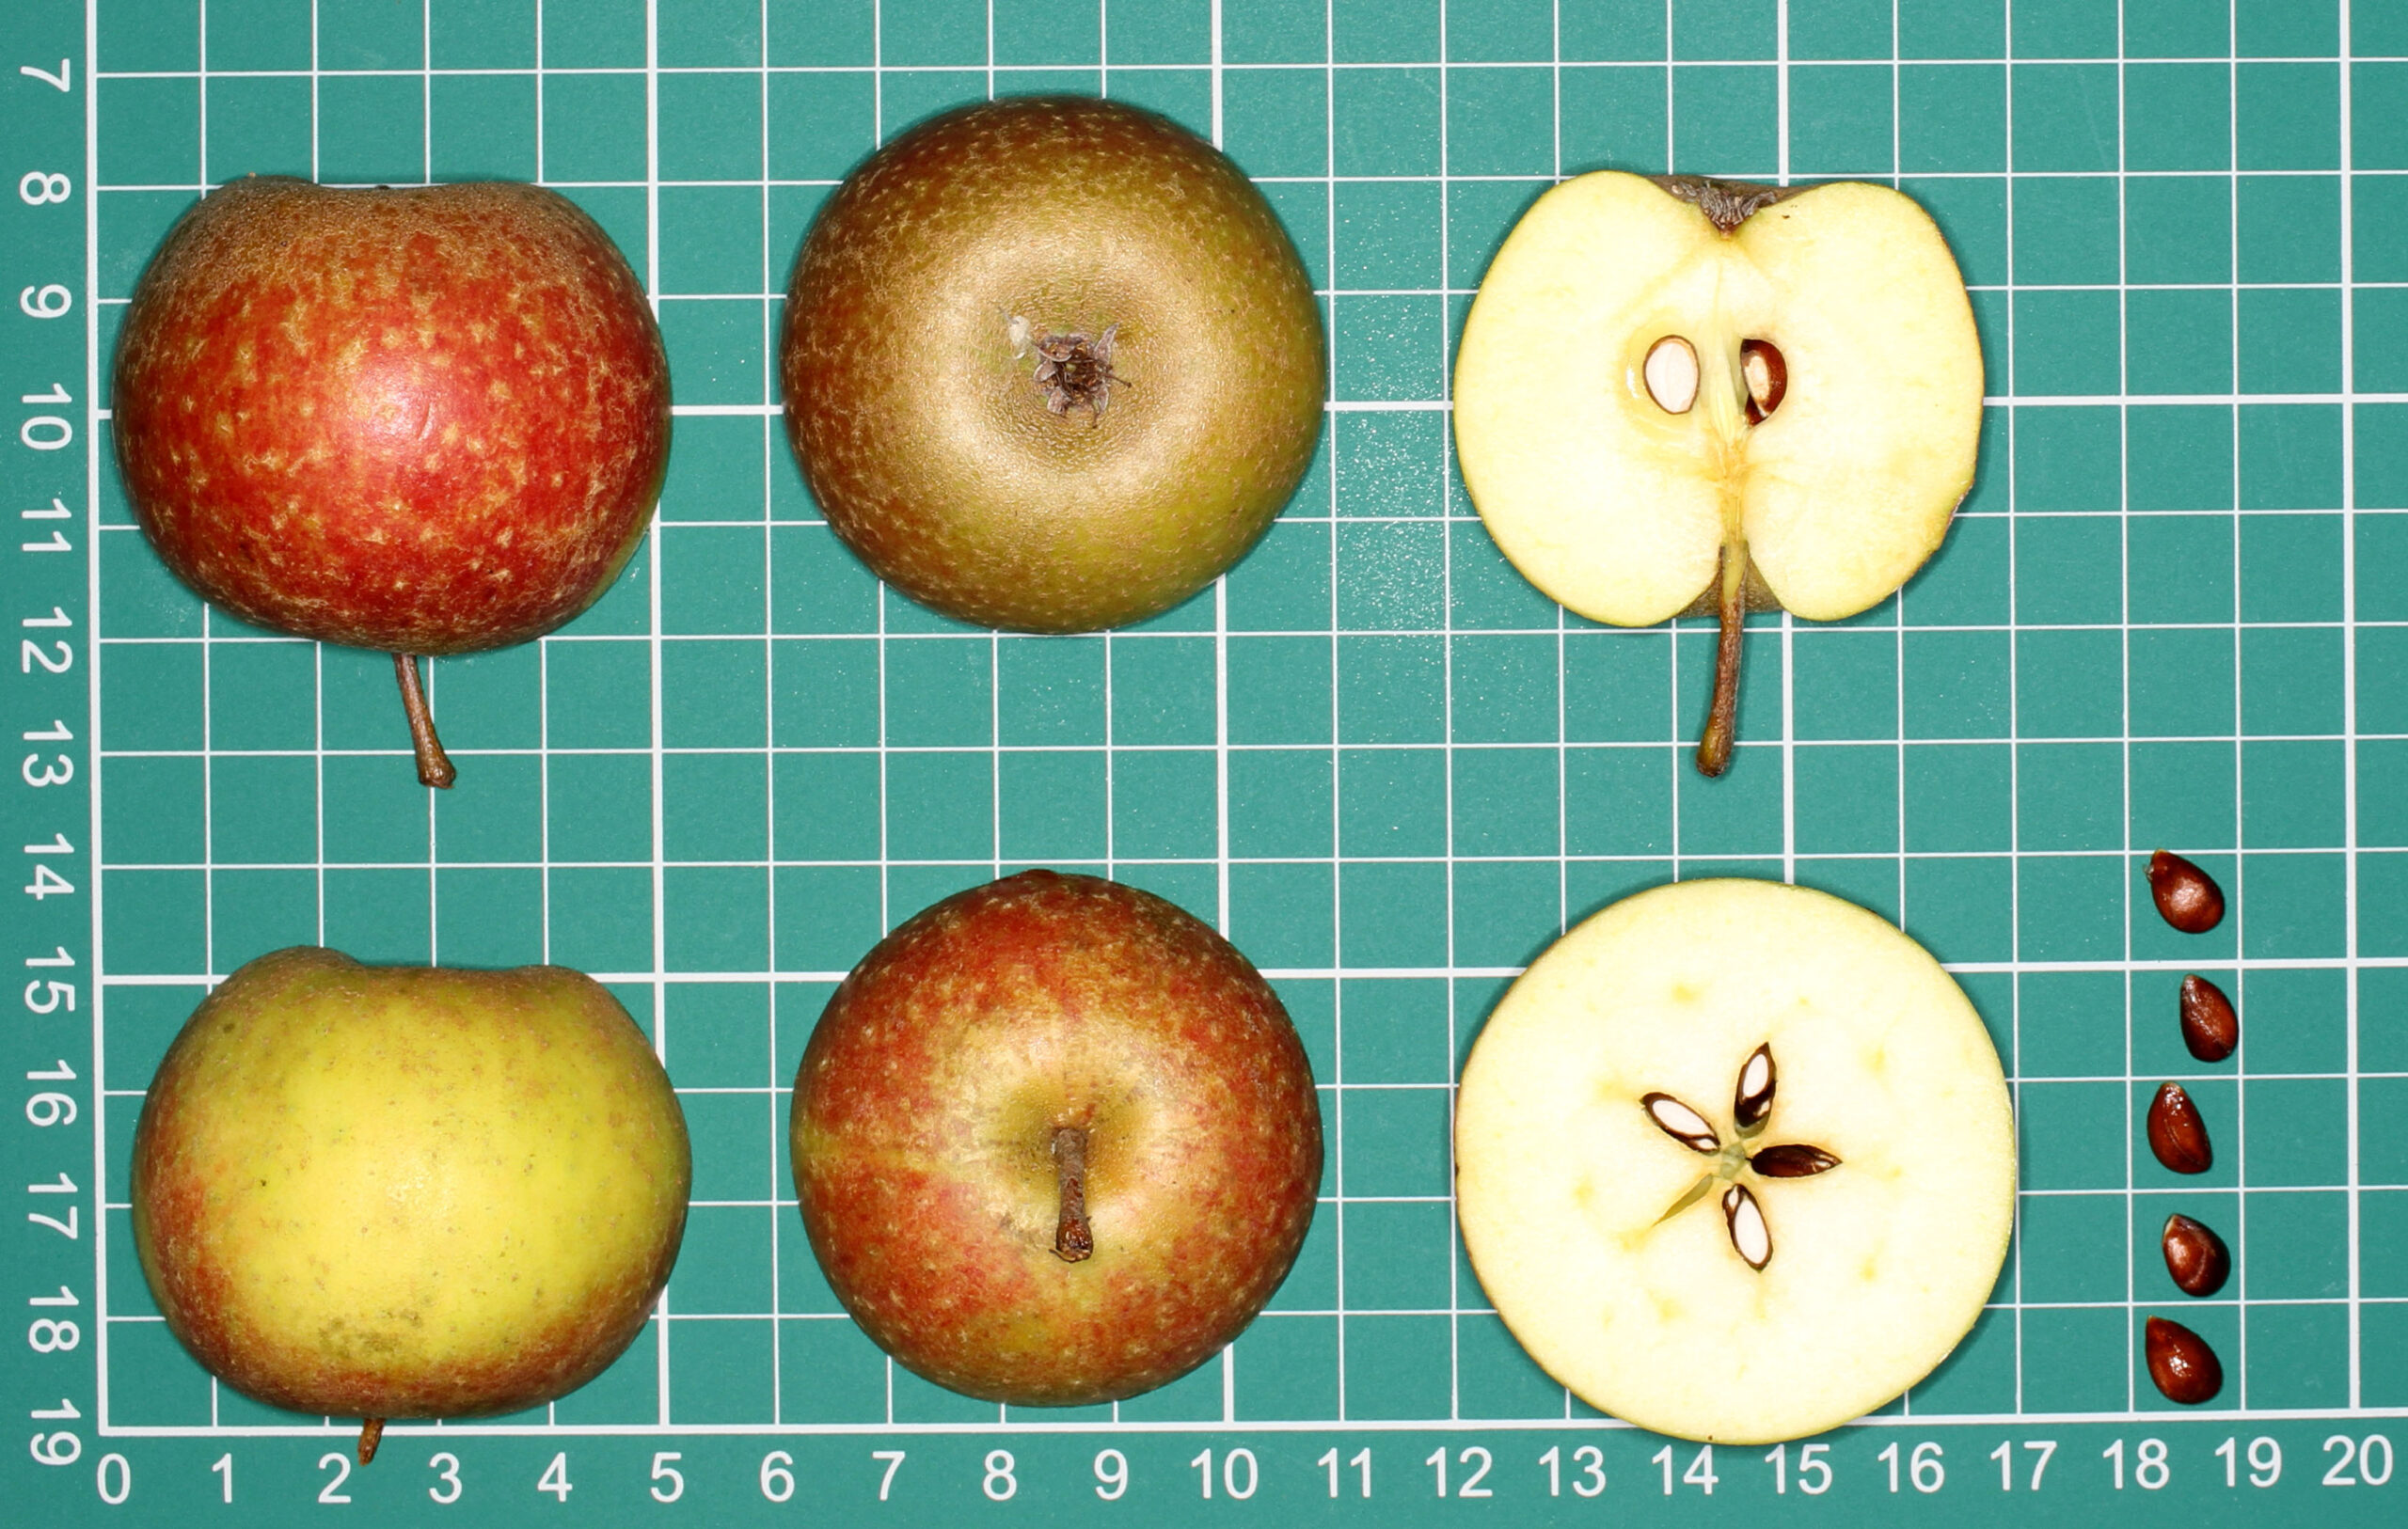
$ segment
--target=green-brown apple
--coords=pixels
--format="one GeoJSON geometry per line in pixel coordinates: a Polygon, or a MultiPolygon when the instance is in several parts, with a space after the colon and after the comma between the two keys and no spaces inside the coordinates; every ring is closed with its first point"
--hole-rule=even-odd
{"type": "Polygon", "coordinates": [[[1284,505],[1308,465],[1323,415],[1323,336],[1310,278],[1266,199],[1227,158],[1184,127],[1125,102],[1036,96],[976,103],[917,125],[872,155],[827,201],[802,247],[788,297],[782,363],[787,430],[808,484],[835,531],[879,576],[933,609],[981,624],[1041,631],[1088,630],[1137,622],[1187,599],[1239,559],[1284,505]]]}
{"type": "Polygon", "coordinates": [[[212,192],[178,222],[136,285],[119,343],[111,397],[117,458],[134,513],[168,568],[207,599],[255,625],[394,654],[422,780],[447,786],[453,776],[427,717],[413,655],[458,654],[526,641],[566,623],[605,591],[639,544],[663,480],[672,421],[666,353],[642,288],[608,235],[562,196],[510,181],[341,191],[285,177],[253,177],[212,192]]]}
{"type": "Polygon", "coordinates": [[[243,1394],[291,1411],[364,1418],[363,1460],[386,1418],[436,1418],[515,1411],[556,1398],[589,1380],[627,1347],[645,1323],[678,1253],[690,1185],[689,1143],[678,1100],[643,1034],[605,989],[582,973],[549,966],[501,971],[364,966],[332,951],[303,946],[250,961],[210,993],[172,1043],[145,1097],[132,1152],[132,1226],[142,1269],[171,1331],[204,1366],[243,1394]]]}
{"type": "Polygon", "coordinates": [[[910,919],[866,955],[835,992],[808,1044],[796,1083],[791,1143],[802,1218],[830,1285],[871,1338],[914,1373],[974,1396],[1024,1406],[1114,1401],[1165,1383],[1212,1357],[1255,1317],[1291,1268],[1311,1220],[1323,1162],[1315,1085],[1299,1037],[1272,990],[1239,952],[1199,921],[1153,895],[1095,877],[1032,871],[961,892],[910,919]]]}

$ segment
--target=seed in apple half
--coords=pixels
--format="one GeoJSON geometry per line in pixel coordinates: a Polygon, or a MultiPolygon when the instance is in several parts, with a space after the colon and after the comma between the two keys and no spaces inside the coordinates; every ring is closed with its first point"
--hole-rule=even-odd
{"type": "Polygon", "coordinates": [[[1843,181],[1798,189],[1597,171],[1556,186],[1525,213],[1490,266],[1466,321],[1453,388],[1458,453],[1468,492],[1503,553],[1542,591],[1581,616],[1622,626],[1650,625],[1682,614],[1719,616],[1714,694],[1696,759],[1709,777],[1727,768],[1734,738],[1743,617],[1779,607],[1817,622],[1853,616],[1895,591],[1937,548],[1974,474],[1983,397],[1982,359],[1964,284],[1942,236],[1915,201],[1884,186],[1843,181]]]}
{"type": "Polygon", "coordinates": [[[1877,915],[1819,891],[1747,879],[1675,883],[1629,897],[1583,922],[1541,956],[1500,1001],[1465,1064],[1456,1112],[1457,1201],[1466,1250],[1496,1311],[1539,1365],[1588,1402],[1648,1429],[1712,1442],[1771,1442],[1817,1433],[1880,1407],[1929,1373],[1973,1326],[1997,1279],[2009,1243],[2016,1187],[2015,1130],[1999,1057],[1978,1016],[1950,976],[1914,941],[1877,915]]]}

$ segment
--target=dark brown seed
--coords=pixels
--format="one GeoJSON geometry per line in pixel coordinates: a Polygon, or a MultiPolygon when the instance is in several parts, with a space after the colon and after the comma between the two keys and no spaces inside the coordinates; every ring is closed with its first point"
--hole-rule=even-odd
{"type": "Polygon", "coordinates": [[[2221,922],[2226,908],[2223,893],[2211,876],[2193,861],[2161,848],[2153,852],[2147,872],[2155,904],[2166,922],[2181,932],[2198,934],[2211,930],[2221,922]]]}
{"type": "Polygon", "coordinates": [[[2205,1173],[2212,1164],[2212,1150],[2205,1124],[2194,1103],[2179,1084],[2169,1081],[2161,1086],[2147,1114],[2147,1132],[2152,1152],[2162,1165],[2173,1172],[2188,1174],[2205,1173]]]}
{"type": "Polygon", "coordinates": [[[1775,346],[1764,340],[1749,339],[1741,347],[1741,369],[1746,389],[1745,412],[1749,424],[1760,423],[1778,409],[1785,394],[1787,378],[1784,357],[1775,346]]]}
{"type": "Polygon", "coordinates": [[[1751,1168],[1763,1176],[1782,1178],[1811,1176],[1839,1165],[1839,1159],[1819,1148],[1803,1144],[1782,1144],[1765,1148],[1751,1158],[1751,1168]]]}
{"type": "Polygon", "coordinates": [[[2201,1336],[2178,1323],[2152,1316],[2146,1323],[2146,1359],[2152,1381],[2168,1399],[2185,1406],[2196,1406],[2211,1400],[2220,1391],[2223,1379],[2221,1365],[2212,1349],[2201,1336]]]}
{"type": "Polygon", "coordinates": [[[2218,1235],[2199,1221],[2176,1213],[2166,1220],[2162,1236],[2162,1251],[2169,1275],[2179,1289],[2190,1296],[2203,1298],[2215,1294],[2226,1284],[2231,1266],[2229,1251],[2218,1235]]]}
{"type": "Polygon", "coordinates": [[[2205,1063],[2218,1063],[2231,1056],[2239,1042],[2239,1018],[2230,999],[2215,985],[2195,973],[2184,977],[2179,995],[2180,1030],[2186,1046],[2194,1057],[2205,1063]]]}

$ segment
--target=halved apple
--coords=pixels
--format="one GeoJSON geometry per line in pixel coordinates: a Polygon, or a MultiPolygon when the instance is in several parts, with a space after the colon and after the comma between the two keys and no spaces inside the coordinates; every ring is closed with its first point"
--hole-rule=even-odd
{"type": "Polygon", "coordinates": [[[1457,1204],[1472,1265],[1503,1321],[1543,1369],[1592,1404],[1649,1429],[1715,1442],[1767,1442],[1817,1433],[1881,1406],[1927,1374],[1972,1327],[1998,1278],[2012,1227],[2017,1170],[2011,1110],[1998,1055],[1978,1016],[1950,976],[1914,941],[1869,911],[1812,890],[1732,878],[1664,886],[1618,902],[1572,931],[1537,960],[1501,1000],[1466,1061],[1456,1101],[1457,1204]]]}
{"type": "Polygon", "coordinates": [[[1984,392],[1981,356],[1965,288],[1942,235],[1913,200],[1882,185],[1838,181],[1803,190],[1597,171],[1553,188],[1522,217],[1490,267],[1466,321],[1455,378],[1454,418],[1461,465],[1472,498],[1504,554],[1545,593],[1580,615],[1619,625],[1649,625],[1681,614],[1719,614],[1715,696],[1697,755],[1701,771],[1719,775],[1730,761],[1743,617],[1749,609],[1784,608],[1814,621],[1855,615],[1898,589],[1938,546],[1973,477],[1984,392]]]}

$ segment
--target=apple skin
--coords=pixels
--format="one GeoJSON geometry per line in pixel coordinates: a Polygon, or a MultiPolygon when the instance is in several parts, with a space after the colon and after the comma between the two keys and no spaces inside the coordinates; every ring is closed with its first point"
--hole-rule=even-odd
{"type": "Polygon", "coordinates": [[[802,1218],[830,1285],[869,1336],[907,1368],[960,1393],[1020,1406],[1114,1401],[1167,1382],[1213,1356],[1258,1314],[1288,1272],[1309,1227],[1323,1167],[1320,1111],[1307,1059],[1283,1007],[1248,961],[1206,925],[1153,895],[1094,877],[1032,871],[954,895],[908,921],[871,952],[836,990],[808,1044],[796,1084],[792,1147],[802,1218]],[[1074,1264],[1054,1252],[1060,1194],[1050,1141],[1065,1126],[1088,1129],[1085,1194],[1094,1253],[1074,1264]]]}
{"type": "Polygon", "coordinates": [[[677,1254],[690,1186],[690,1153],[681,1109],[644,1036],[607,991],[581,973],[548,966],[497,971],[363,966],[334,951],[303,947],[265,954],[235,971],[204,1001],[170,1047],[145,1098],[132,1152],[132,1222],[138,1259],[169,1328],[204,1366],[246,1395],[295,1411],[369,1418],[459,1416],[516,1411],[574,1391],[617,1358],[645,1324],[677,1254]]]}
{"type": "Polygon", "coordinates": [[[800,253],[787,301],[782,364],[787,432],[811,491],[837,535],[880,577],[937,611],[982,625],[1063,633],[1131,624],[1185,601],[1239,560],[1286,503],[1309,465],[1323,416],[1324,338],[1309,275],[1266,199],[1226,156],[1176,122],[1117,101],[1028,96],[976,103],[918,124],[875,153],[827,200],[800,253]],[[1106,410],[1054,413],[1010,328],[1018,315],[1039,336],[1117,332],[1106,410]]]}
{"type": "Polygon", "coordinates": [[[336,643],[408,654],[452,654],[522,642],[558,627],[599,597],[641,541],[665,471],[671,426],[667,357],[642,288],[606,234],[562,196],[531,185],[494,181],[402,189],[338,190],[282,176],[234,181],[193,207],[172,230],[135,288],[117,352],[111,399],[117,457],[134,513],[167,567],[207,599],[256,625],[336,643]]]}

